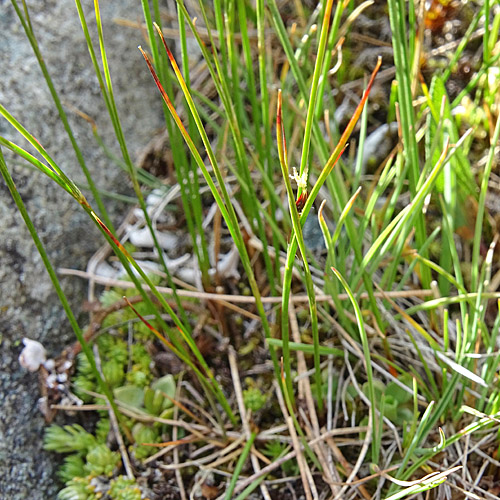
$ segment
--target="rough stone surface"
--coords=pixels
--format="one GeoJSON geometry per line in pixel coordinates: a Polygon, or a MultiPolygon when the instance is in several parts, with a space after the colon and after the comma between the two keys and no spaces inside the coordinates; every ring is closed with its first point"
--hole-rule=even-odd
{"type": "MultiPolygon", "coordinates": [[[[58,456],[42,451],[44,421],[36,406],[39,395],[36,375],[20,369],[17,358],[22,348],[22,337],[28,337],[42,342],[50,355],[56,355],[74,337],[36,249],[12,200],[4,181],[0,180],[0,499],[53,499],[60,486],[55,475],[58,456]]],[[[126,174],[109,160],[94,140],[89,124],[72,112],[70,105],[86,113],[96,120],[100,133],[112,151],[120,154],[86,47],[73,0],[28,0],[35,32],[50,72],[86,160],[100,188],[122,193],[131,191],[126,174]]],[[[10,1],[0,0],[0,101],[42,144],[63,170],[73,179],[83,183],[84,179],[27,39],[10,1]]],[[[161,123],[161,108],[159,96],[137,48],[144,41],[140,30],[117,25],[115,18],[139,21],[142,16],[140,1],[132,0],[108,0],[100,2],[107,49],[116,98],[125,133],[133,158],[161,123]]],[[[84,268],[89,257],[103,241],[100,234],[74,200],[46,177],[30,168],[3,148],[9,168],[54,266],[84,268]]],[[[85,284],[75,279],[64,278],[61,283],[83,327],[87,318],[80,311],[85,295],[85,284]]],[[[25,143],[6,121],[0,118],[0,134],[26,147],[25,143]]],[[[107,201],[115,223],[119,223],[127,208],[112,201],[107,201]]],[[[95,26],[92,0],[83,1],[89,25],[95,26]]]]}

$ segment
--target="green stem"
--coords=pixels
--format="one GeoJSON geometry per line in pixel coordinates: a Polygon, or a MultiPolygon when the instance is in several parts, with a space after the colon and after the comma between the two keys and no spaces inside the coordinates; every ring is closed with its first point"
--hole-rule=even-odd
{"type": "MultiPolygon", "coordinates": [[[[282,105],[281,92],[278,93],[277,130],[277,139],[279,158],[289,202],[289,207],[292,220],[293,229],[293,233],[300,249],[304,266],[304,272],[311,318],[311,328],[313,336],[315,375],[316,395],[318,402],[318,407],[321,412],[323,405],[321,367],[320,366],[319,337],[317,311],[317,307],[313,283],[306,252],[306,248],[298,212],[295,202],[294,194],[291,185],[286,154],[286,144],[282,118],[282,105]]],[[[291,365],[287,348],[287,353],[283,352],[283,359],[286,377],[286,386],[289,393],[290,399],[293,403],[293,390],[291,376],[291,365]]],[[[282,314],[281,318],[282,326],[282,337],[288,333],[288,309],[282,302],[282,314]]],[[[291,289],[291,282],[283,281],[283,289],[291,289]]],[[[292,256],[287,253],[287,261],[292,260],[292,256]]],[[[285,274],[289,277],[289,272],[285,274]]]]}
{"type": "Polygon", "coordinates": [[[500,118],[497,118],[488,156],[487,164],[484,171],[482,180],[476,220],[473,244],[471,275],[471,282],[473,290],[477,290],[479,286],[478,280],[480,248],[482,239],[486,197],[488,190],[489,180],[495,160],[495,150],[498,144],[500,137],[500,118]]]}
{"type": "Polygon", "coordinates": [[[35,55],[54,102],[59,114],[60,119],[69,138],[82,171],[84,174],[93,197],[106,224],[114,231],[113,226],[98,190],[87,166],[80,148],[77,143],[63,107],[48,70],[42,55],[32,27],[28,8],[25,0],[23,0],[23,5],[26,18],[25,20],[16,0],[10,0],[14,7],[35,55]]]}
{"type": "Polygon", "coordinates": [[[224,500],[230,500],[238,479],[252,447],[254,441],[257,435],[257,432],[251,432],[250,436],[243,449],[235,468],[225,495],[224,500]]]}
{"type": "MultiPolygon", "coordinates": [[[[166,264],[163,251],[159,243],[156,230],[153,227],[137,177],[137,170],[130,156],[126,143],[116,105],[108,62],[104,44],[104,38],[101,17],[98,0],[94,0],[94,8],[102,63],[103,67],[104,79],[101,73],[88,28],[86,20],[80,0],[75,0],[79,17],[96,75],[98,79],[101,90],[115,133],[124,161],[128,168],[128,172],[140,207],[144,215],[145,222],[150,231],[159,260],[166,275],[169,286],[174,290],[177,290],[172,279],[171,274],[166,264]]],[[[189,328],[189,324],[182,304],[176,292],[174,292],[174,297],[179,311],[187,328],[189,328]]]]}
{"type": "Polygon", "coordinates": [[[114,400],[112,392],[108,385],[99,373],[92,350],[87,343],[74,315],[54,269],[50,261],[43,245],[39,237],[22,199],[18,192],[15,184],[7,168],[2,151],[0,150],[0,171],[5,181],[13,199],[23,219],[37,249],[68,319],[78,341],[91,367],[92,372],[98,383],[101,390],[107,398],[113,412],[120,423],[124,426],[124,421],[114,400]]]}
{"type": "MultiPolygon", "coordinates": [[[[406,160],[409,164],[409,182],[412,198],[416,196],[418,180],[420,176],[418,147],[415,134],[416,123],[413,109],[411,87],[411,62],[409,58],[408,42],[406,38],[405,0],[388,0],[390,22],[393,35],[393,42],[394,56],[398,86],[398,98],[400,105],[400,112],[406,160]]],[[[424,215],[419,213],[415,221],[416,239],[417,245],[420,249],[427,240],[424,215]]],[[[421,278],[423,288],[430,288],[431,274],[424,268],[421,278]]]]}

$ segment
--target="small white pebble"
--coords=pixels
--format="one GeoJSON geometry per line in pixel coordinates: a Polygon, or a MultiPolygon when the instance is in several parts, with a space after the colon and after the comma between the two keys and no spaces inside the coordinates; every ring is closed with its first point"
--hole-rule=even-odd
{"type": "Polygon", "coordinates": [[[43,364],[45,368],[49,371],[53,371],[55,368],[55,360],[53,359],[47,359],[43,364]]]}
{"type": "Polygon", "coordinates": [[[95,273],[99,276],[105,277],[108,278],[116,278],[118,274],[118,270],[104,261],[98,264],[95,270],[95,273]]]}
{"type": "Polygon", "coordinates": [[[237,268],[240,261],[237,247],[234,244],[233,247],[228,253],[221,256],[218,263],[218,267],[219,275],[223,278],[234,278],[239,279],[240,276],[237,268]]]}
{"type": "Polygon", "coordinates": [[[149,207],[155,207],[161,203],[164,199],[166,194],[165,190],[161,189],[155,189],[147,196],[146,201],[146,205],[149,207]]]}
{"type": "Polygon", "coordinates": [[[142,209],[140,208],[134,208],[133,211],[133,215],[139,220],[144,220],[144,213],[142,209]]]}
{"type": "MultiPolygon", "coordinates": [[[[133,229],[129,234],[129,240],[135,247],[145,247],[150,248],[154,247],[154,242],[150,231],[148,227],[140,229],[133,229]]],[[[178,247],[179,238],[171,233],[165,232],[157,232],[156,235],[160,247],[166,250],[172,250],[178,247]]]]}
{"type": "Polygon", "coordinates": [[[59,370],[64,372],[69,370],[72,366],[72,361],[68,360],[66,360],[62,365],[59,370]]]}
{"type": "Polygon", "coordinates": [[[45,382],[47,387],[50,388],[54,388],[56,384],[57,380],[57,375],[55,374],[52,374],[48,375],[45,382]]]}
{"type": "Polygon", "coordinates": [[[41,343],[27,338],[23,338],[23,342],[25,346],[18,358],[21,366],[31,372],[35,372],[39,369],[40,365],[46,361],[46,353],[45,349],[41,343]]]}
{"type": "Polygon", "coordinates": [[[200,280],[201,273],[199,270],[191,268],[185,267],[184,268],[180,268],[177,273],[177,275],[181,280],[186,282],[190,284],[194,284],[199,280],[200,280]]]}

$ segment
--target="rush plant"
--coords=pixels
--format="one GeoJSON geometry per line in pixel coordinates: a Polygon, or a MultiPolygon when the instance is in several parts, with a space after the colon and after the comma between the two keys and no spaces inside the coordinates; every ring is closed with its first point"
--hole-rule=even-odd
{"type": "MultiPolygon", "coordinates": [[[[426,72],[442,62],[427,45],[440,36],[433,19],[412,0],[388,0],[386,9],[372,1],[279,2],[275,0],[176,1],[176,20],[164,24],[160,0],[141,0],[147,44],[139,47],[162,106],[175,175],[171,188],[179,190],[179,199],[168,207],[184,215],[185,227],[174,227],[190,236],[184,249],[196,264],[192,288],[161,245],[161,230],[147,204],[151,188],[164,185],[139,169],[129,153],[115,99],[98,0],[93,3],[98,38],[93,41],[83,5],[76,0],[76,10],[109,117],[150,241],[155,265],[144,265],[141,249],[124,242],[107,212],[71,128],[39,48],[26,2],[11,1],[39,63],[92,194],[96,208],[29,131],[0,102],[0,115],[30,144],[31,150],[1,136],[0,171],[39,251],[82,350],[71,388],[85,401],[83,408],[102,412],[93,432],[78,425],[48,428],[46,449],[69,453],[61,474],[66,484],[59,497],[94,499],[103,490],[111,498],[147,498],[151,466],[173,472],[166,483],[183,498],[203,495],[207,498],[274,498],[286,478],[304,498],[402,498],[412,495],[451,495],[445,488],[480,491],[479,481],[469,481],[495,463],[499,406],[497,333],[500,317],[495,303],[500,270],[494,258],[498,232],[487,205],[500,137],[498,60],[499,1],[471,6],[472,28],[458,32],[445,74],[426,72]],[[6,165],[12,156],[20,158],[65,190],[96,225],[125,272],[126,279],[90,278],[111,288],[101,297],[102,322],[90,338],[83,334],[6,165]],[[456,67],[482,23],[483,56],[469,82],[451,100],[446,82],[460,83],[456,67]],[[388,14],[393,40],[381,43],[359,32],[359,23],[372,26],[388,14]],[[356,53],[361,42],[392,49],[393,59],[377,57],[365,68],[356,53]],[[456,450],[463,439],[482,452],[464,459],[456,450]],[[464,112],[467,94],[487,118],[464,112]],[[172,375],[160,362],[174,355],[181,367],[172,375]],[[201,86],[194,77],[201,65],[206,76],[201,86]],[[487,127],[485,140],[478,139],[478,126],[487,127]],[[390,146],[381,158],[376,155],[388,141],[390,146]],[[464,475],[456,473],[463,464],[471,469],[464,475]],[[223,246],[232,249],[221,259],[223,246]]],[[[450,2],[437,2],[446,21],[452,16],[450,2]]]]}

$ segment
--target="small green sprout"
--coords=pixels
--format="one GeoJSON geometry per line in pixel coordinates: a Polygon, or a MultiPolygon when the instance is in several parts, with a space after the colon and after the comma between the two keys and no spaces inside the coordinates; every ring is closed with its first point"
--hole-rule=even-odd
{"type": "Polygon", "coordinates": [[[243,396],[245,407],[253,411],[257,411],[261,409],[265,404],[267,400],[266,396],[256,387],[252,387],[243,391],[243,396]]]}

